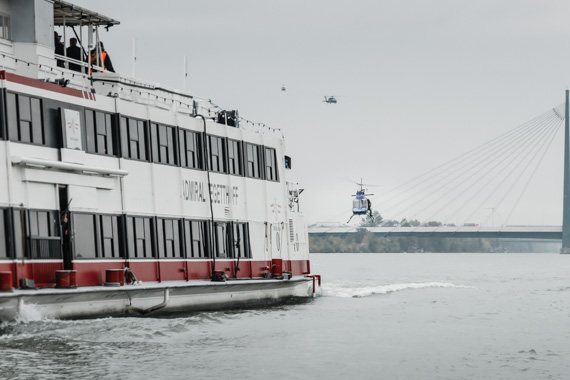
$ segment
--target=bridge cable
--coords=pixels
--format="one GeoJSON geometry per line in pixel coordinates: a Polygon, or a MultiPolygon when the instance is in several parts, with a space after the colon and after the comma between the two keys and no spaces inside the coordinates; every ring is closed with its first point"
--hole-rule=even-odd
{"type": "MultiPolygon", "coordinates": [[[[515,173],[514,170],[519,168],[524,163],[524,159],[518,162],[518,163],[508,175],[504,176],[500,182],[490,191],[488,195],[475,209],[467,218],[466,220],[470,220],[474,215],[477,212],[482,208],[485,203],[487,203],[492,196],[497,194],[502,185],[515,173]]],[[[536,156],[548,141],[552,133],[556,133],[560,125],[560,120],[555,120],[546,134],[540,138],[544,140],[527,164],[521,171],[521,176],[525,173],[530,163],[532,163],[536,156]]],[[[488,185],[492,183],[503,171],[509,169],[508,165],[499,171],[481,187],[481,190],[488,189],[488,185]]],[[[483,193],[475,193],[472,197],[465,202],[460,208],[461,211],[465,207],[474,199],[476,195],[480,195],[483,193]]],[[[458,210],[454,214],[448,217],[450,219],[457,214],[458,210]]],[[[537,144],[541,141],[538,139],[537,144]]],[[[526,158],[528,158],[528,154],[526,158]]]]}
{"type": "MultiPolygon", "coordinates": [[[[493,173],[494,169],[498,168],[500,163],[503,167],[498,170],[493,177],[479,187],[480,191],[474,190],[474,194],[461,205],[454,213],[447,217],[447,221],[449,221],[469,204],[477,196],[481,196],[485,190],[489,189],[488,185],[490,184],[500,175],[506,170],[510,169],[510,173],[503,177],[503,178],[495,188],[489,192],[489,196],[478,206],[466,220],[469,220],[483,205],[490,197],[494,195],[501,186],[528,160],[527,164],[520,173],[519,178],[525,173],[528,167],[549,140],[552,132],[556,133],[560,123],[558,119],[554,121],[555,124],[548,125],[548,129],[545,134],[536,139],[531,147],[525,151],[521,151],[510,159],[510,161],[505,163],[500,162],[487,173],[493,173]],[[515,161],[518,158],[525,152],[527,153],[521,160],[515,161]],[[529,158],[534,150],[534,154],[529,160],[529,158]],[[512,164],[516,164],[512,168],[511,167],[512,164]]],[[[451,201],[457,200],[457,197],[451,201]]]]}
{"type": "MultiPolygon", "coordinates": [[[[459,161],[452,166],[453,167],[477,154],[479,155],[493,146],[499,144],[504,140],[508,139],[512,134],[520,134],[520,130],[523,130],[533,128],[535,122],[539,121],[547,117],[551,117],[551,110],[549,112],[541,115],[497,137],[488,142],[480,145],[475,148],[436,167],[406,182],[391,189],[387,194],[394,192],[394,191],[411,184],[430,174],[439,170],[441,171],[436,176],[442,172],[450,168],[443,169],[448,165],[454,163],[454,161],[459,161]]],[[[399,192],[397,197],[403,193],[399,192]]]]}
{"type": "MultiPolygon", "coordinates": [[[[442,188],[470,173],[469,171],[489,161],[491,163],[495,161],[495,156],[498,156],[497,159],[506,153],[503,148],[503,151],[497,150],[491,154],[487,153],[483,160],[472,160],[456,169],[452,173],[447,173],[443,179],[448,178],[455,173],[460,172],[459,175],[441,185],[441,181],[437,180],[423,188],[424,191],[436,185],[440,185],[438,188],[406,208],[404,211],[414,206],[421,201],[429,198],[442,188]]],[[[516,142],[521,139],[528,138],[526,133],[520,135],[516,138],[510,140],[507,146],[516,146],[516,142]]],[[[530,132],[536,133],[535,130],[530,129],[530,132]]],[[[438,173],[440,177],[446,173],[438,173]]],[[[422,184],[418,184],[412,188],[417,187],[422,184]]],[[[553,116],[551,113],[549,119],[553,116]]],[[[453,166],[454,168],[457,164],[453,166]]],[[[451,166],[448,170],[452,168],[451,166]]]]}
{"type": "MultiPolygon", "coordinates": [[[[552,138],[536,166],[533,171],[530,178],[527,181],[521,193],[517,199],[511,211],[507,217],[508,218],[505,220],[505,224],[507,222],[518,205],[528,186],[530,182],[534,176],[544,157],[550,146],[554,140],[555,135],[557,134],[553,134],[552,138]]],[[[560,124],[562,124],[562,121],[560,121],[560,124]]]]}
{"type": "MultiPolygon", "coordinates": [[[[433,182],[427,184],[423,183],[417,184],[407,191],[409,192],[423,185],[423,187],[419,193],[408,197],[409,200],[420,197],[419,200],[410,205],[400,212],[404,212],[414,206],[421,201],[432,197],[442,188],[449,185],[449,184],[461,179],[461,177],[468,174],[479,166],[481,166],[487,162],[492,162],[500,157],[501,154],[505,155],[505,150],[504,152],[498,150],[485,154],[483,159],[470,160],[468,163],[464,164],[452,172],[449,171],[452,167],[448,168],[449,173],[442,172],[433,178],[433,182]],[[420,195],[427,190],[436,186],[436,184],[440,186],[423,197],[420,195]],[[458,173],[460,174],[454,178],[449,179],[452,175],[458,173]],[[441,185],[442,181],[446,181],[443,186],[441,185]],[[437,177],[444,177],[440,179],[437,177]]],[[[521,134],[518,138],[512,139],[510,141],[506,146],[516,146],[515,143],[519,140],[525,138],[525,134],[521,134]]],[[[394,206],[384,210],[385,214],[396,207],[400,206],[400,202],[394,205],[394,206]]]]}
{"type": "MultiPolygon", "coordinates": [[[[489,164],[482,167],[473,174],[467,172],[465,173],[470,175],[469,182],[460,183],[437,199],[436,201],[439,200],[452,191],[458,188],[459,186],[467,184],[467,189],[462,192],[449,202],[446,199],[446,204],[441,210],[447,208],[456,199],[467,192],[472,189],[471,183],[477,184],[485,176],[499,166],[505,164],[506,160],[513,154],[525,147],[525,145],[519,145],[521,144],[515,146],[516,149],[507,151],[501,153],[496,160],[488,160],[489,164]],[[492,164],[495,164],[492,168],[475,179],[474,175],[478,174],[492,164]],[[506,155],[506,157],[501,157],[506,155]]],[[[533,134],[528,136],[523,142],[527,145],[533,141],[530,139],[539,133],[537,129],[533,134]]],[[[507,168],[514,159],[511,159],[511,161],[507,162],[504,169],[507,168]]],[[[434,202],[420,211],[420,213],[436,202],[434,202]]],[[[533,150],[536,145],[538,140],[534,140],[535,142],[532,148],[533,150]]],[[[516,158],[525,152],[523,151],[513,158],[516,158]]],[[[547,128],[545,127],[541,129],[547,128]]]]}

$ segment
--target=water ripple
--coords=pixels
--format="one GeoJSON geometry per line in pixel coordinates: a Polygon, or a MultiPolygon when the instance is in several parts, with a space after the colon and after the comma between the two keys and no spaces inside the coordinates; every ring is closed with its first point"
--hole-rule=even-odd
{"type": "Polygon", "coordinates": [[[430,288],[473,288],[473,287],[445,282],[426,282],[424,283],[399,283],[383,285],[370,286],[355,284],[344,284],[340,285],[332,284],[328,285],[324,290],[323,295],[330,297],[351,297],[355,298],[366,297],[379,294],[386,294],[406,290],[412,290],[430,288]]]}

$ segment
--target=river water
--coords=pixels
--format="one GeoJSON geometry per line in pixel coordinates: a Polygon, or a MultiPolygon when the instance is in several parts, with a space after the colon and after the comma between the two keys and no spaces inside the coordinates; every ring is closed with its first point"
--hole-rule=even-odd
{"type": "Polygon", "coordinates": [[[570,373],[570,254],[312,254],[312,272],[323,275],[323,295],[317,298],[276,307],[225,312],[208,312],[157,318],[114,318],[74,321],[45,320],[31,309],[20,321],[0,324],[0,379],[134,379],[157,378],[180,379],[557,379],[567,379],[570,373]]]}

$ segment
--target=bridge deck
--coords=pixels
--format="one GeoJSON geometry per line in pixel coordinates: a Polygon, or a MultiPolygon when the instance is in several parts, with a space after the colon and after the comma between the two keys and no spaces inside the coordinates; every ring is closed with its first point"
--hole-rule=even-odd
{"type": "MultiPolygon", "coordinates": [[[[513,226],[491,227],[482,227],[462,226],[458,227],[450,226],[441,226],[439,227],[366,227],[364,229],[372,233],[384,236],[405,236],[428,237],[465,238],[500,238],[523,239],[539,239],[562,240],[562,226],[513,226]]],[[[310,227],[308,231],[310,235],[338,235],[355,233],[363,227],[310,227]]]]}

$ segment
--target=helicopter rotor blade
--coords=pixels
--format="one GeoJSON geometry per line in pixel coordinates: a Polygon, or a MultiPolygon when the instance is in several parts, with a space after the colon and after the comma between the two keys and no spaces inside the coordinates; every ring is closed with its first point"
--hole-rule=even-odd
{"type": "Polygon", "coordinates": [[[344,180],[349,182],[361,186],[359,185],[370,187],[382,187],[386,185],[370,184],[366,183],[362,183],[359,181],[355,181],[351,179],[347,178],[344,178],[344,180]]]}

